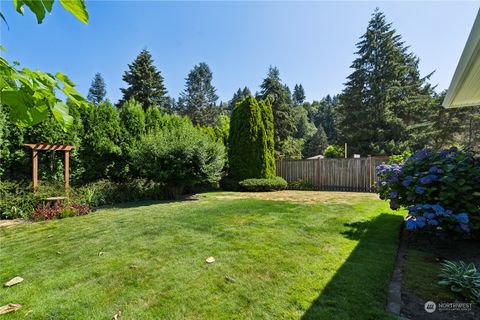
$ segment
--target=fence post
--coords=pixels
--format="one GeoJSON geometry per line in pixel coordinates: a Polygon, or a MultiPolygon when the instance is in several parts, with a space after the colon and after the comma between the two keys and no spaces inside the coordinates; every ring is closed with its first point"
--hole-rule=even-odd
{"type": "Polygon", "coordinates": [[[369,181],[368,179],[369,183],[368,190],[370,193],[372,190],[372,184],[373,178],[372,173],[372,158],[369,154],[368,159],[368,167],[369,173],[368,171],[369,181]]]}

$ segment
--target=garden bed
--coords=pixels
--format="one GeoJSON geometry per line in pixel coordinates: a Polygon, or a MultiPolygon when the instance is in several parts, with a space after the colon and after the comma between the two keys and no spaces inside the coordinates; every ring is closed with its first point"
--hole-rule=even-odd
{"type": "Polygon", "coordinates": [[[404,258],[405,260],[403,276],[402,297],[402,314],[410,319],[428,319],[451,320],[461,319],[470,320],[478,319],[480,316],[480,306],[474,303],[469,310],[451,310],[441,311],[437,310],[430,314],[425,311],[424,306],[427,301],[433,301],[438,305],[443,302],[450,303],[468,303],[465,298],[454,294],[446,286],[442,286],[438,284],[441,267],[440,263],[445,260],[456,261],[462,260],[467,263],[473,262],[479,270],[480,266],[480,242],[469,240],[444,240],[424,234],[414,234],[410,233],[407,237],[407,250],[404,258]]]}

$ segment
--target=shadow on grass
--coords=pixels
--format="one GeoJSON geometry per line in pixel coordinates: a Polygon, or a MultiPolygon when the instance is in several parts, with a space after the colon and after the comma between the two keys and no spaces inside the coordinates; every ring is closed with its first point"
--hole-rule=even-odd
{"type": "Polygon", "coordinates": [[[346,238],[359,241],[354,250],[317,298],[303,315],[301,319],[343,319],[389,319],[384,311],[388,290],[388,286],[398,246],[400,228],[402,221],[402,216],[384,213],[371,220],[344,225],[352,229],[342,233],[346,238]]]}

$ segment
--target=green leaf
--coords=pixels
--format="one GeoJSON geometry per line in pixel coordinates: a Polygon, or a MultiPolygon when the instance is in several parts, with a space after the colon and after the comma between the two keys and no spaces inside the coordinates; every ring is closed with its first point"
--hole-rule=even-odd
{"type": "Polygon", "coordinates": [[[24,127],[31,126],[36,124],[44,120],[48,117],[49,111],[47,105],[41,102],[35,104],[33,99],[23,90],[17,91],[4,91],[0,93],[0,98],[3,104],[10,106],[10,118],[12,122],[16,125],[24,127]]]}
{"type": "Polygon", "coordinates": [[[58,72],[57,71],[56,76],[64,85],[67,85],[73,87],[75,86],[75,82],[74,84],[65,74],[58,72]]]}
{"type": "Polygon", "coordinates": [[[24,13],[24,9],[22,7],[24,3],[24,1],[22,0],[13,0],[14,6],[16,11],[21,14],[23,15],[24,13]]]}
{"type": "Polygon", "coordinates": [[[60,2],[65,9],[70,12],[78,19],[82,22],[86,24],[88,24],[88,19],[89,19],[85,4],[83,0],[60,0],[60,2]]]}
{"type": "Polygon", "coordinates": [[[25,3],[36,16],[37,18],[38,23],[41,24],[45,16],[45,8],[42,2],[40,1],[26,1],[25,3]]]}
{"type": "Polygon", "coordinates": [[[51,11],[53,6],[54,0],[42,0],[44,5],[46,9],[50,14],[51,11]]]}
{"type": "Polygon", "coordinates": [[[69,114],[69,110],[68,106],[64,103],[60,101],[56,102],[51,109],[52,113],[57,121],[64,129],[65,130],[69,128],[70,128],[73,123],[73,117],[69,114]]]}

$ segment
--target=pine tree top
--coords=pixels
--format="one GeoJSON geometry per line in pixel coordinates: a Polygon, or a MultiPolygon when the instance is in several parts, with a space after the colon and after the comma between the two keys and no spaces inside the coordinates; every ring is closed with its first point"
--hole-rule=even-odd
{"type": "Polygon", "coordinates": [[[164,85],[164,78],[154,65],[154,61],[150,53],[147,49],[143,49],[131,64],[128,64],[128,70],[124,72],[123,79],[129,86],[126,88],[121,88],[123,95],[121,103],[133,98],[142,105],[145,111],[151,105],[163,107],[168,104],[167,91],[164,85]]]}

